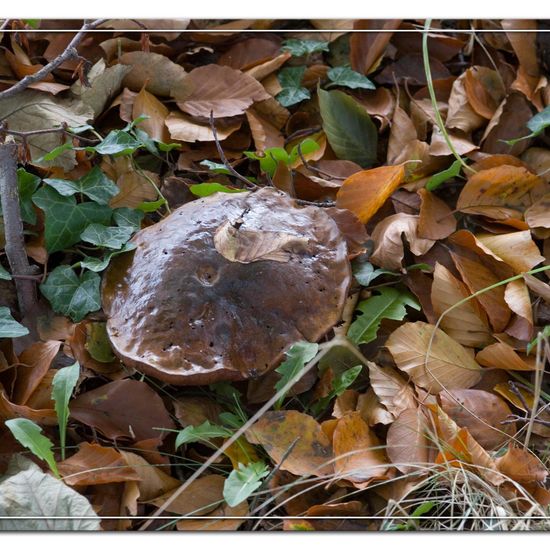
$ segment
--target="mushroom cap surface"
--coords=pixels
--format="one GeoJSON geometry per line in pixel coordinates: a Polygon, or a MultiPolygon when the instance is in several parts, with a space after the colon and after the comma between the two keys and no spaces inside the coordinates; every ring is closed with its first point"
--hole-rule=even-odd
{"type": "Polygon", "coordinates": [[[187,203],[159,222],[138,232],[132,239],[137,249],[113,259],[103,279],[102,298],[104,310],[108,318],[107,329],[114,350],[124,362],[140,371],[167,382],[180,385],[207,384],[225,380],[242,380],[260,375],[278,364],[289,347],[298,340],[317,341],[340,320],[351,279],[346,242],[333,219],[319,207],[299,207],[293,199],[273,189],[265,188],[258,191],[229,194],[219,193],[187,203]]]}

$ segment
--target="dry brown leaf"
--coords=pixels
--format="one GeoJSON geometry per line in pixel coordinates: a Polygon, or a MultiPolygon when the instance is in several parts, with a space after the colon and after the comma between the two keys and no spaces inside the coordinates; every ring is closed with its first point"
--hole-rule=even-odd
{"type": "Polygon", "coordinates": [[[284,139],[280,130],[274,126],[270,120],[265,118],[257,111],[254,106],[246,111],[246,115],[252,136],[254,140],[256,151],[263,151],[267,148],[284,146],[284,139]]]}
{"type": "MultiPolygon", "coordinates": [[[[485,312],[475,298],[471,298],[463,304],[453,309],[442,318],[441,325],[447,334],[464,346],[475,347],[482,347],[494,342],[485,312]]],[[[438,317],[445,311],[452,306],[471,295],[467,287],[459,280],[443,265],[436,263],[433,275],[433,282],[431,290],[431,296],[434,312],[438,317]]]]}
{"type": "Polygon", "coordinates": [[[539,249],[532,239],[529,230],[496,235],[486,234],[480,234],[476,235],[477,240],[497,258],[503,261],[512,267],[516,273],[520,273],[527,272],[546,259],[541,255],[539,249]]]}
{"type": "Polygon", "coordinates": [[[0,384],[0,419],[2,421],[15,418],[26,418],[38,424],[48,426],[57,426],[58,422],[57,415],[54,409],[35,409],[25,405],[16,405],[9,400],[2,386],[0,384]]]}
{"type": "Polygon", "coordinates": [[[416,407],[416,401],[414,392],[412,388],[402,376],[395,370],[387,367],[383,369],[374,363],[369,361],[367,364],[369,371],[369,379],[371,387],[382,405],[395,417],[399,416],[405,409],[411,409],[416,407]]]}
{"type": "Polygon", "coordinates": [[[465,77],[464,84],[469,104],[477,114],[487,119],[491,119],[506,94],[503,81],[499,74],[493,69],[482,66],[474,66],[465,71],[465,77]]]}
{"type": "Polygon", "coordinates": [[[550,193],[548,193],[532,204],[525,212],[525,220],[531,229],[541,227],[546,228],[550,228],[550,193]]]}
{"type": "Polygon", "coordinates": [[[544,483],[548,475],[548,471],[542,462],[533,453],[528,450],[510,446],[506,454],[497,460],[497,466],[502,473],[515,481],[521,484],[537,482],[538,483],[544,483]]]}
{"type": "MultiPolygon", "coordinates": [[[[211,128],[208,124],[201,124],[195,121],[191,118],[179,112],[171,112],[166,118],[165,123],[172,139],[188,142],[205,141],[216,141],[211,128]]],[[[220,127],[216,126],[217,135],[219,140],[222,141],[240,128],[242,124],[241,120],[235,119],[228,124],[220,127]]]]}
{"type": "Polygon", "coordinates": [[[425,239],[438,240],[446,238],[456,230],[457,221],[452,212],[445,202],[432,193],[423,188],[417,191],[421,199],[421,206],[419,216],[417,231],[418,236],[425,239]]]}
{"type": "Polygon", "coordinates": [[[176,524],[177,531],[236,531],[246,520],[246,518],[249,514],[249,509],[246,501],[232,508],[225,502],[211,513],[207,514],[202,513],[199,515],[207,515],[209,519],[200,519],[182,518],[176,524]],[[243,515],[242,519],[238,517],[243,515]],[[223,519],[227,517],[231,519],[223,519]]]}
{"type": "Polygon", "coordinates": [[[462,73],[454,82],[449,100],[449,106],[445,126],[450,129],[460,130],[468,134],[479,128],[486,123],[485,118],[476,112],[469,102],[465,84],[466,80],[466,73],[462,73]]]}
{"type": "Polygon", "coordinates": [[[136,470],[127,463],[124,457],[118,450],[93,443],[93,444],[85,442],[80,445],[77,453],[62,462],[58,463],[58,468],[64,482],[70,486],[83,486],[130,481],[135,480],[139,481],[141,477],[136,470]]]}
{"type": "Polygon", "coordinates": [[[528,274],[524,274],[523,278],[531,291],[539,296],[545,300],[550,305],[550,285],[533,276],[528,274]]]}
{"type": "Polygon", "coordinates": [[[402,325],[390,335],[386,345],[399,369],[408,374],[415,384],[425,389],[430,393],[435,394],[445,389],[462,389],[474,386],[481,379],[481,368],[467,351],[457,342],[441,330],[423,322],[409,323],[402,325]],[[426,362],[428,347],[434,334],[430,352],[426,362]]]}
{"type": "Polygon", "coordinates": [[[507,404],[498,396],[482,390],[472,389],[458,389],[441,392],[439,396],[442,409],[461,427],[465,427],[480,445],[489,451],[501,446],[517,433],[515,423],[501,424],[512,413],[507,404]]]}
{"type": "MultiPolygon", "coordinates": [[[[447,135],[456,153],[462,156],[467,155],[480,148],[471,141],[469,137],[463,135],[458,131],[453,132],[448,132],[447,135]]],[[[440,131],[437,126],[434,126],[432,133],[429,151],[432,156],[436,157],[445,156],[449,156],[453,154],[453,152],[447,143],[445,138],[440,131]]]]}
{"type": "Polygon", "coordinates": [[[434,244],[435,240],[419,238],[417,234],[418,220],[418,216],[401,213],[389,216],[382,221],[378,223],[373,232],[371,237],[374,242],[375,247],[370,259],[371,262],[386,269],[397,270],[403,269],[401,263],[405,254],[402,238],[403,235],[409,244],[411,252],[416,256],[420,256],[428,252],[434,244]]]}
{"type": "MultiPolygon", "coordinates": [[[[361,98],[356,98],[360,104],[364,107],[368,114],[376,119],[380,122],[380,131],[384,131],[392,120],[392,114],[394,111],[396,102],[395,97],[389,89],[382,87],[380,87],[375,90],[365,90],[361,98]]],[[[397,164],[388,159],[387,164],[397,164]]]]}
{"type": "Polygon", "coordinates": [[[521,340],[530,340],[533,335],[533,315],[528,288],[523,280],[510,281],[506,286],[504,298],[509,307],[518,317],[522,321],[521,326],[517,323],[512,332],[510,327],[507,328],[507,333],[521,340]]]}
{"type": "Polygon", "coordinates": [[[405,474],[416,472],[422,473],[428,462],[430,442],[426,434],[426,419],[421,409],[414,407],[415,408],[404,409],[401,413],[390,426],[387,435],[387,454],[393,465],[401,472],[405,474]]]}
{"type": "Polygon", "coordinates": [[[218,63],[235,69],[244,71],[265,62],[273,59],[280,51],[279,41],[262,38],[248,38],[234,44],[218,58],[218,63]]]}
{"type": "Polygon", "coordinates": [[[245,433],[249,443],[262,445],[275,464],[280,464],[281,460],[292,444],[297,440],[292,451],[279,468],[297,475],[324,475],[333,471],[331,443],[315,419],[310,416],[299,411],[269,411],[245,433]]]}
{"type": "Polygon", "coordinates": [[[136,95],[133,104],[132,119],[135,119],[142,115],[148,116],[149,118],[139,123],[138,127],[145,131],[152,139],[167,143],[169,139],[168,131],[165,125],[165,120],[169,113],[168,108],[153,95],[144,88],[136,95]]]}
{"type": "Polygon", "coordinates": [[[228,117],[243,114],[249,106],[256,101],[262,101],[270,98],[270,96],[256,79],[232,68],[214,64],[197,67],[187,75],[172,92],[178,107],[190,115],[195,116],[209,117],[212,111],[214,117],[228,117]]]}
{"type": "Polygon", "coordinates": [[[219,422],[219,414],[224,411],[220,404],[208,397],[204,396],[199,396],[185,395],[174,401],[174,414],[183,427],[192,426],[198,426],[208,420],[210,423],[214,424],[219,422]]]}
{"type": "Polygon", "coordinates": [[[530,147],[521,155],[521,159],[530,170],[548,183],[550,182],[550,150],[542,147],[530,147]]]}
{"type": "Polygon", "coordinates": [[[276,71],[288,60],[293,56],[288,52],[284,52],[272,59],[245,71],[245,73],[259,81],[263,81],[265,89],[269,92],[264,79],[273,75],[272,73],[276,71]]]}
{"type": "Polygon", "coordinates": [[[336,205],[340,208],[346,208],[351,211],[365,224],[371,218],[391,195],[404,181],[405,171],[403,165],[384,166],[368,170],[363,170],[352,175],[344,181],[337,195],[336,205]]]}
{"type": "Polygon", "coordinates": [[[385,477],[389,467],[385,454],[380,441],[362,418],[358,411],[344,416],[338,422],[334,431],[333,444],[335,459],[334,465],[336,474],[343,479],[360,484],[385,477]]]}
{"type": "Polygon", "coordinates": [[[122,85],[138,93],[143,87],[152,94],[166,97],[171,95],[172,90],[177,91],[180,87],[180,83],[187,72],[179,65],[173,62],[165,56],[157,53],[141,51],[125,52],[120,58],[120,64],[125,64],[131,66],[131,70],[124,78],[122,85]]]}
{"type": "MultiPolygon", "coordinates": [[[[341,395],[337,396],[334,402],[332,417],[340,418],[347,414],[356,410],[359,396],[359,393],[355,390],[346,389],[341,395]]],[[[331,374],[327,391],[323,393],[320,397],[324,397],[332,387],[333,376],[331,374]]],[[[332,373],[332,370],[327,369],[326,373],[332,373]]]]}
{"type": "Polygon", "coordinates": [[[499,342],[486,347],[477,354],[476,359],[480,364],[486,367],[506,370],[521,371],[532,371],[536,370],[536,361],[534,356],[527,356],[518,354],[512,347],[503,342],[499,342]]]}
{"type": "Polygon", "coordinates": [[[394,420],[394,416],[381,404],[379,399],[371,386],[367,391],[367,392],[358,396],[356,410],[360,412],[361,416],[369,426],[374,426],[378,424],[386,425],[391,424],[394,420]]]}
{"type": "Polygon", "coordinates": [[[418,139],[417,131],[413,122],[404,110],[396,102],[391,123],[390,134],[387,151],[387,161],[388,165],[397,165],[411,159],[411,155],[415,152],[415,144],[418,139]]]}

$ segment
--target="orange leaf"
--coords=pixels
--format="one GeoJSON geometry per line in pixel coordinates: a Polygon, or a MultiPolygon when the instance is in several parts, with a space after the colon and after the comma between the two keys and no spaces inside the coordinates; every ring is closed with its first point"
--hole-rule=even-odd
{"type": "Polygon", "coordinates": [[[337,207],[350,209],[364,224],[371,218],[391,195],[404,181],[405,174],[404,165],[384,166],[372,169],[360,171],[347,178],[338,192],[336,203],[337,207]]]}
{"type": "Polygon", "coordinates": [[[532,453],[527,450],[514,447],[510,447],[505,455],[497,460],[497,466],[502,473],[521,484],[537,482],[544,483],[548,475],[548,472],[543,463],[532,453]]]}
{"type": "Polygon", "coordinates": [[[476,359],[481,365],[492,368],[496,368],[505,370],[522,371],[536,371],[535,360],[534,356],[521,356],[510,346],[505,343],[499,342],[486,347],[476,355],[476,359]]]}

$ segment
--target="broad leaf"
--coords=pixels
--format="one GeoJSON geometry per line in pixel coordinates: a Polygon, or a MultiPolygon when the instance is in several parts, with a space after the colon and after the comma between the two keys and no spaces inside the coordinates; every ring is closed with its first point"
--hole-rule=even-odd
{"type": "Polygon", "coordinates": [[[206,197],[218,192],[229,193],[234,193],[245,192],[247,189],[236,189],[228,187],[218,183],[212,182],[196,184],[190,186],[189,189],[194,196],[202,197],[206,197]]]}
{"type": "Polygon", "coordinates": [[[102,155],[126,155],[134,153],[138,149],[143,146],[143,143],[124,130],[112,130],[101,143],[94,147],[87,147],[86,150],[93,151],[102,155]]]}
{"type": "Polygon", "coordinates": [[[58,477],[60,477],[52,450],[53,444],[46,436],[42,435],[42,428],[32,421],[25,418],[16,418],[14,419],[6,420],[5,424],[19,443],[32,452],[37,457],[47,463],[52,472],[58,477]]]}
{"type": "Polygon", "coordinates": [[[183,444],[197,442],[208,442],[210,439],[222,437],[224,438],[232,436],[232,431],[220,426],[211,424],[207,419],[204,423],[198,426],[188,426],[179,432],[176,438],[175,447],[177,449],[183,444]]]}
{"type": "Polygon", "coordinates": [[[62,460],[65,460],[66,431],[69,414],[69,401],[78,381],[80,370],[80,366],[77,361],[71,366],[62,368],[57,371],[53,379],[52,386],[52,396],[55,403],[55,409],[57,414],[60,437],[61,452],[62,460]]]}
{"type": "Polygon", "coordinates": [[[220,174],[223,174],[230,175],[231,173],[226,167],[224,164],[218,163],[208,160],[204,160],[199,163],[199,164],[206,167],[209,171],[220,174]]]}
{"type": "Polygon", "coordinates": [[[236,506],[246,500],[254,491],[260,487],[262,483],[262,479],[266,477],[269,473],[267,465],[263,462],[253,462],[245,466],[240,463],[238,469],[233,470],[225,482],[223,491],[223,495],[225,500],[229,506],[236,506]]]}
{"type": "Polygon", "coordinates": [[[527,124],[528,129],[532,131],[534,135],[538,135],[544,131],[550,124],[550,105],[542,111],[538,113],[531,118],[527,124]]]}
{"type": "MultiPolygon", "coordinates": [[[[286,353],[286,359],[275,371],[281,375],[280,379],[275,385],[275,389],[278,393],[282,389],[303,370],[306,364],[314,358],[317,353],[319,348],[318,344],[304,341],[300,341],[292,345],[290,349],[286,353]]],[[[285,396],[281,395],[275,407],[280,408],[285,396]]]]}
{"type": "Polygon", "coordinates": [[[329,43],[325,41],[294,39],[289,39],[284,41],[281,48],[283,51],[287,51],[293,56],[298,57],[318,52],[329,51],[329,43]]]}
{"type": "Polygon", "coordinates": [[[14,338],[24,336],[30,333],[27,328],[18,322],[11,316],[10,309],[7,307],[2,306],[0,309],[0,338],[14,338]]]}
{"type": "Polygon", "coordinates": [[[312,413],[316,416],[322,413],[328,406],[332,399],[341,395],[348,387],[352,385],[362,370],[362,365],[359,365],[348,369],[336,376],[332,384],[332,388],[328,395],[324,396],[315,403],[312,408],[312,413]]]}
{"type": "Polygon", "coordinates": [[[101,224],[96,224],[95,223],[87,226],[85,230],[81,234],[81,240],[101,247],[117,250],[121,249],[124,244],[129,240],[134,230],[132,227],[108,227],[101,224]]]}
{"type": "Polygon", "coordinates": [[[95,202],[102,205],[107,205],[112,197],[116,196],[120,191],[113,181],[108,178],[100,168],[95,167],[81,178],[75,181],[52,178],[47,178],[43,181],[57,190],[60,195],[65,196],[71,196],[77,193],[82,193],[95,202]]]}
{"type": "Polygon", "coordinates": [[[112,258],[122,253],[130,251],[135,249],[136,245],[133,243],[127,243],[119,250],[112,250],[108,252],[101,258],[90,257],[86,256],[80,263],[82,267],[90,270],[96,272],[101,272],[107,268],[112,258]]]}
{"type": "Polygon", "coordinates": [[[114,209],[113,214],[113,221],[120,227],[128,227],[132,228],[132,231],[138,231],[141,227],[141,223],[144,217],[144,213],[141,211],[136,209],[125,207],[114,209]]]}
{"type": "Polygon", "coordinates": [[[320,111],[323,123],[323,128],[330,144],[339,159],[353,161],[365,168],[369,167],[376,162],[377,154],[378,131],[365,109],[350,96],[338,90],[326,91],[319,88],[318,93],[320,111]]]}
{"type": "Polygon", "coordinates": [[[87,270],[79,278],[70,266],[62,265],[54,269],[44,283],[40,285],[40,290],[50,303],[54,311],[70,317],[75,323],[81,320],[89,313],[101,308],[100,295],[100,276],[93,272],[87,270]]]}
{"type": "Polygon", "coordinates": [[[37,176],[28,172],[22,168],[17,169],[17,175],[19,195],[21,215],[23,221],[32,225],[36,224],[36,214],[33,207],[32,198],[40,182],[40,178],[37,176]]]}
{"type": "Polygon", "coordinates": [[[277,76],[278,80],[283,89],[276,97],[276,98],[282,106],[287,107],[293,105],[311,97],[309,90],[301,85],[302,78],[305,72],[306,68],[304,65],[299,67],[288,67],[281,70],[277,76]]]}
{"type": "Polygon", "coordinates": [[[366,344],[376,339],[377,333],[382,319],[402,320],[406,314],[405,306],[409,306],[420,311],[420,306],[415,298],[408,291],[401,291],[391,287],[384,287],[379,289],[380,294],[363,301],[358,304],[357,309],[361,314],[351,325],[348,332],[348,336],[355,344],[366,344]]]}
{"type": "Polygon", "coordinates": [[[366,76],[347,67],[335,67],[328,70],[327,75],[332,82],[329,86],[340,86],[355,89],[369,89],[374,90],[376,87],[366,76]]]}
{"type": "Polygon", "coordinates": [[[0,519],[0,531],[95,531],[100,530],[100,520],[87,499],[61,481],[56,479],[50,475],[43,473],[37,465],[20,455],[15,455],[5,476],[0,479],[0,515],[5,519],[0,519]]]}
{"type": "Polygon", "coordinates": [[[33,202],[45,212],[45,242],[47,250],[51,253],[62,250],[80,241],[80,235],[89,223],[99,223],[108,224],[110,220],[112,211],[109,207],[90,202],[77,204],[75,197],[61,195],[52,188],[44,186],[33,195],[33,202]]]}
{"type": "Polygon", "coordinates": [[[356,279],[362,286],[366,287],[370,286],[371,282],[382,275],[390,275],[398,278],[400,274],[396,272],[384,269],[375,269],[371,263],[367,262],[352,262],[352,268],[353,274],[356,279]]]}

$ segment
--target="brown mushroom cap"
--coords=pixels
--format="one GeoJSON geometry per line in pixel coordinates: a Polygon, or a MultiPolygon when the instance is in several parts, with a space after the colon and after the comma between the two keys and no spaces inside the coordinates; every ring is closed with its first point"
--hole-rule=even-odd
{"type": "Polygon", "coordinates": [[[175,384],[205,384],[225,380],[241,380],[259,375],[278,364],[289,346],[299,340],[317,341],[340,320],[351,277],[345,240],[332,218],[318,207],[298,207],[295,201],[282,193],[267,188],[258,191],[233,194],[220,193],[185,204],[160,222],[137,233],[132,240],[137,246],[135,250],[113,260],[103,279],[103,307],[108,317],[107,330],[115,351],[125,363],[156,378],[175,384]]]}

